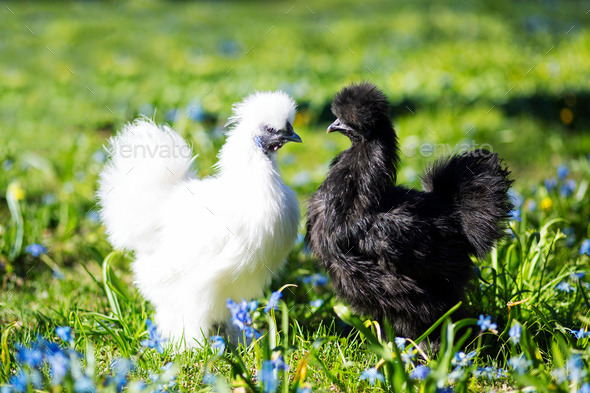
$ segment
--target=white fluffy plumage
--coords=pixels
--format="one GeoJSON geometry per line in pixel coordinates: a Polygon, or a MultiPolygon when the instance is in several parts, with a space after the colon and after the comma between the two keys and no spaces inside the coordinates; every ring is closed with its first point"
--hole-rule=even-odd
{"type": "Polygon", "coordinates": [[[278,130],[293,122],[296,110],[294,101],[283,92],[264,92],[253,94],[234,106],[226,141],[218,156],[215,176],[199,179],[189,170],[194,159],[191,147],[168,126],[158,126],[148,119],[141,119],[125,126],[121,132],[110,140],[111,159],[100,175],[98,195],[102,207],[101,215],[109,240],[115,248],[135,251],[135,260],[132,264],[135,282],[140,291],[155,307],[157,326],[165,336],[192,347],[209,334],[213,324],[224,322],[229,315],[225,305],[228,298],[239,300],[260,296],[280,268],[296,238],[299,215],[298,203],[294,192],[284,184],[277,167],[276,148],[264,152],[259,138],[265,131],[264,126],[278,130]]]}

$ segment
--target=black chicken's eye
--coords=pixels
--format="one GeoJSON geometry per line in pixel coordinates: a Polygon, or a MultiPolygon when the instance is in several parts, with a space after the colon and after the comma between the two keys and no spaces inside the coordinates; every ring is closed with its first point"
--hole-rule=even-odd
{"type": "Polygon", "coordinates": [[[277,130],[271,127],[265,126],[264,127],[266,131],[267,132],[272,134],[277,133],[277,130]]]}

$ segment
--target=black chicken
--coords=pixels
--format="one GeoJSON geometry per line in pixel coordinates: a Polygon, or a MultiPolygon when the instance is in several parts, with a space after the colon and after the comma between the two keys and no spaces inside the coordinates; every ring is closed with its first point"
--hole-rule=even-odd
{"type": "Polygon", "coordinates": [[[396,185],[396,174],[399,157],[397,136],[390,121],[388,98],[372,84],[362,83],[343,88],[334,99],[331,110],[337,118],[326,132],[338,131],[350,138],[352,145],[334,159],[326,179],[309,202],[306,241],[329,274],[337,294],[357,312],[381,321],[389,320],[398,336],[416,338],[453,306],[464,298],[465,288],[475,274],[470,254],[482,259],[504,234],[504,227],[512,209],[507,192],[511,183],[509,172],[497,155],[484,150],[475,150],[439,161],[430,167],[422,178],[423,192],[396,185]]]}

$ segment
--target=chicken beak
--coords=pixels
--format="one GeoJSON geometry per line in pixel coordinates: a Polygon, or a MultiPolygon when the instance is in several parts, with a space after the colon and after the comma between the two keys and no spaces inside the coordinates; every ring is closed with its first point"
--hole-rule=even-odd
{"type": "Polygon", "coordinates": [[[337,118],[327,129],[326,133],[330,133],[336,131],[344,131],[342,130],[350,131],[353,129],[352,128],[341,122],[341,120],[337,118]]]}
{"type": "Polygon", "coordinates": [[[302,143],[302,138],[301,140],[300,136],[295,133],[291,124],[291,123],[287,122],[285,129],[285,133],[282,137],[282,141],[285,143],[289,142],[302,143]]]}
{"type": "Polygon", "coordinates": [[[339,125],[341,124],[340,120],[338,119],[336,119],[333,123],[328,126],[326,133],[330,133],[337,130],[339,125]]]}
{"type": "Polygon", "coordinates": [[[302,140],[299,135],[294,132],[292,132],[292,133],[283,137],[283,139],[285,142],[289,142],[302,143],[302,140]]]}

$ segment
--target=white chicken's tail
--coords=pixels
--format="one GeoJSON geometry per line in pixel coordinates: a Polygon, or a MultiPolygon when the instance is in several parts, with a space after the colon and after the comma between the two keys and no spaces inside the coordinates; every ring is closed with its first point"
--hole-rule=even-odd
{"type": "Polygon", "coordinates": [[[98,196],[101,207],[101,218],[106,228],[109,240],[116,249],[141,250],[151,247],[157,239],[158,215],[157,210],[166,197],[172,186],[191,176],[189,169],[194,158],[192,150],[181,136],[165,125],[160,127],[150,120],[145,118],[126,125],[121,132],[110,140],[109,152],[111,157],[109,162],[100,174],[98,196]]]}

